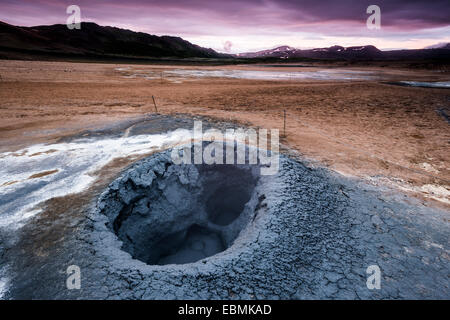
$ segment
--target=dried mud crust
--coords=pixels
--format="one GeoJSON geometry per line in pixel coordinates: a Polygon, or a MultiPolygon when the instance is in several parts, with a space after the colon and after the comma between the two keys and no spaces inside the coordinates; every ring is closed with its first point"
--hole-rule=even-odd
{"type": "Polygon", "coordinates": [[[113,227],[116,217],[107,215],[119,212],[118,207],[133,200],[127,196],[152,185],[153,181],[164,182],[158,176],[185,181],[175,186],[189,190],[199,181],[185,174],[190,172],[170,165],[169,151],[153,155],[134,164],[112,183],[87,208],[70,207],[63,213],[34,221],[21,230],[22,244],[8,246],[9,236],[3,235],[0,266],[8,259],[9,292],[3,297],[14,299],[283,299],[382,299],[433,298],[446,299],[450,298],[449,277],[448,213],[442,210],[426,207],[413,199],[331,173],[323,169],[315,169],[299,161],[284,156],[280,157],[280,169],[277,175],[259,177],[251,193],[246,220],[236,236],[225,250],[191,263],[157,265],[134,259],[113,227]],[[66,290],[66,270],[69,265],[78,265],[81,270],[81,290],[66,290]],[[376,264],[381,268],[381,290],[370,290],[366,288],[367,266],[376,264]],[[106,197],[114,197],[118,208],[102,206],[100,201],[106,197]],[[50,233],[50,238],[40,239],[40,234],[50,233]],[[61,238],[56,237],[59,227],[63,228],[61,238]]]}
{"type": "MultiPolygon", "coordinates": [[[[132,258],[123,248],[123,244],[108,226],[111,220],[96,208],[80,237],[88,247],[89,257],[74,259],[84,262],[85,278],[82,290],[77,292],[62,291],[60,298],[74,297],[120,299],[130,298],[141,299],[227,299],[240,298],[271,299],[338,298],[349,299],[446,298],[450,297],[448,259],[448,223],[443,223],[445,212],[415,205],[409,205],[394,197],[382,197],[377,190],[329,175],[327,171],[309,168],[294,160],[282,156],[279,175],[261,178],[256,187],[258,202],[252,218],[227,250],[194,263],[162,266],[150,265],[132,258]],[[381,290],[368,290],[366,268],[374,264],[379,265],[382,271],[381,290]]],[[[138,163],[119,180],[132,180],[136,186],[147,173],[135,171],[143,163],[138,163]]],[[[143,161],[166,164],[169,155],[161,153],[143,161]]],[[[153,172],[164,176],[166,165],[155,165],[153,172]]],[[[118,188],[113,183],[109,188],[118,188]]]]}

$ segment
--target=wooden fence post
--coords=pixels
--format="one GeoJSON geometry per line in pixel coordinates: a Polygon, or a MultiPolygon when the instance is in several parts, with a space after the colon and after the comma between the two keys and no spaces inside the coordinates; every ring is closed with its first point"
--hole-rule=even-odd
{"type": "Polygon", "coordinates": [[[152,97],[155,109],[156,113],[158,113],[157,107],[154,96],[152,94],[152,97]]]}

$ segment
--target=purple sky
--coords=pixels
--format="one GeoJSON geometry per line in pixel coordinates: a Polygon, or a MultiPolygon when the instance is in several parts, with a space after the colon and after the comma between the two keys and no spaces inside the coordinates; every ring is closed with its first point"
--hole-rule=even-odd
{"type": "Polygon", "coordinates": [[[325,0],[190,0],[59,0],[0,0],[0,20],[15,25],[28,26],[48,24],[65,23],[67,18],[66,9],[68,5],[75,4],[81,7],[82,21],[92,21],[102,25],[109,25],[159,35],[169,35],[180,36],[194,43],[223,52],[228,51],[234,53],[271,48],[280,45],[288,45],[300,48],[323,47],[339,44],[344,46],[372,44],[382,49],[397,48],[420,48],[440,42],[450,42],[450,0],[325,0]],[[381,30],[370,30],[366,27],[367,7],[372,4],[377,4],[381,9],[381,30]]]}

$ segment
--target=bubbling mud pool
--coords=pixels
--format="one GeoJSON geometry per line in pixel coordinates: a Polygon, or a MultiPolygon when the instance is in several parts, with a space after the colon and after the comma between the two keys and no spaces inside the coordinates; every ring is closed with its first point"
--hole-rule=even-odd
{"type": "Polygon", "coordinates": [[[174,165],[166,152],[146,159],[137,164],[125,174],[114,181],[100,199],[98,206],[103,214],[108,217],[108,227],[122,242],[122,249],[134,258],[151,265],[182,264],[196,262],[221,252],[230,247],[241,232],[254,217],[260,196],[257,196],[256,187],[260,177],[259,167],[255,165],[198,165],[190,164],[174,165]]]}

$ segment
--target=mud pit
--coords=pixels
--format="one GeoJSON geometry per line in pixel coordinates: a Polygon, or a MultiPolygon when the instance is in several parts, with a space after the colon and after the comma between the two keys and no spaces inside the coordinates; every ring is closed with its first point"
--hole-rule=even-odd
{"type": "MultiPolygon", "coordinates": [[[[213,166],[173,165],[168,149],[135,162],[118,177],[72,198],[60,199],[69,205],[62,207],[50,202],[43,213],[36,216],[19,230],[3,230],[0,234],[0,284],[6,280],[3,298],[8,299],[309,299],[358,299],[449,298],[448,267],[448,213],[413,201],[403,195],[333,173],[326,169],[315,166],[299,156],[280,154],[279,172],[273,175],[259,175],[260,168],[248,166],[213,166]],[[66,268],[71,265],[78,265],[82,273],[82,290],[66,290],[66,268]],[[382,272],[381,290],[368,290],[366,267],[377,264],[382,272]]],[[[178,120],[159,118],[129,131],[132,136],[172,123],[180,125],[178,120]]]]}
{"type": "Polygon", "coordinates": [[[430,208],[405,205],[397,197],[383,196],[366,185],[355,185],[354,181],[331,175],[327,170],[311,168],[289,157],[280,156],[280,171],[274,176],[260,175],[260,168],[247,165],[234,166],[220,165],[176,165],[171,162],[170,152],[165,151],[151,156],[136,163],[110,184],[97,202],[88,225],[87,243],[93,246],[95,262],[88,258],[74,258],[74,261],[90,261],[85,281],[96,284],[86,290],[86,296],[93,297],[155,299],[192,298],[299,299],[310,298],[365,299],[423,297],[443,297],[449,294],[434,277],[443,280],[446,276],[442,263],[434,258],[443,254],[443,249],[426,250],[427,243],[443,243],[446,232],[436,231],[441,223],[441,213],[433,212],[434,219],[423,219],[423,211],[431,212],[430,208]],[[368,290],[366,268],[373,264],[378,264],[385,274],[381,290],[368,290]],[[429,264],[423,264],[402,253],[406,245],[410,251],[427,252],[429,264]],[[425,234],[431,238],[416,245],[411,244],[412,239],[422,238],[425,234]],[[408,276],[401,276],[406,269],[408,276]],[[402,212],[410,212],[407,218],[402,212]]]}
{"type": "Polygon", "coordinates": [[[255,188],[259,180],[259,167],[255,165],[174,165],[166,155],[165,157],[154,157],[135,166],[123,176],[114,182],[112,187],[100,198],[99,205],[109,220],[108,227],[122,242],[122,249],[134,258],[151,265],[181,264],[195,262],[223,251],[230,247],[234,241],[245,228],[250,220],[254,218],[258,200],[257,193],[255,188]],[[134,178],[143,172],[147,174],[138,179],[134,178]]]}

